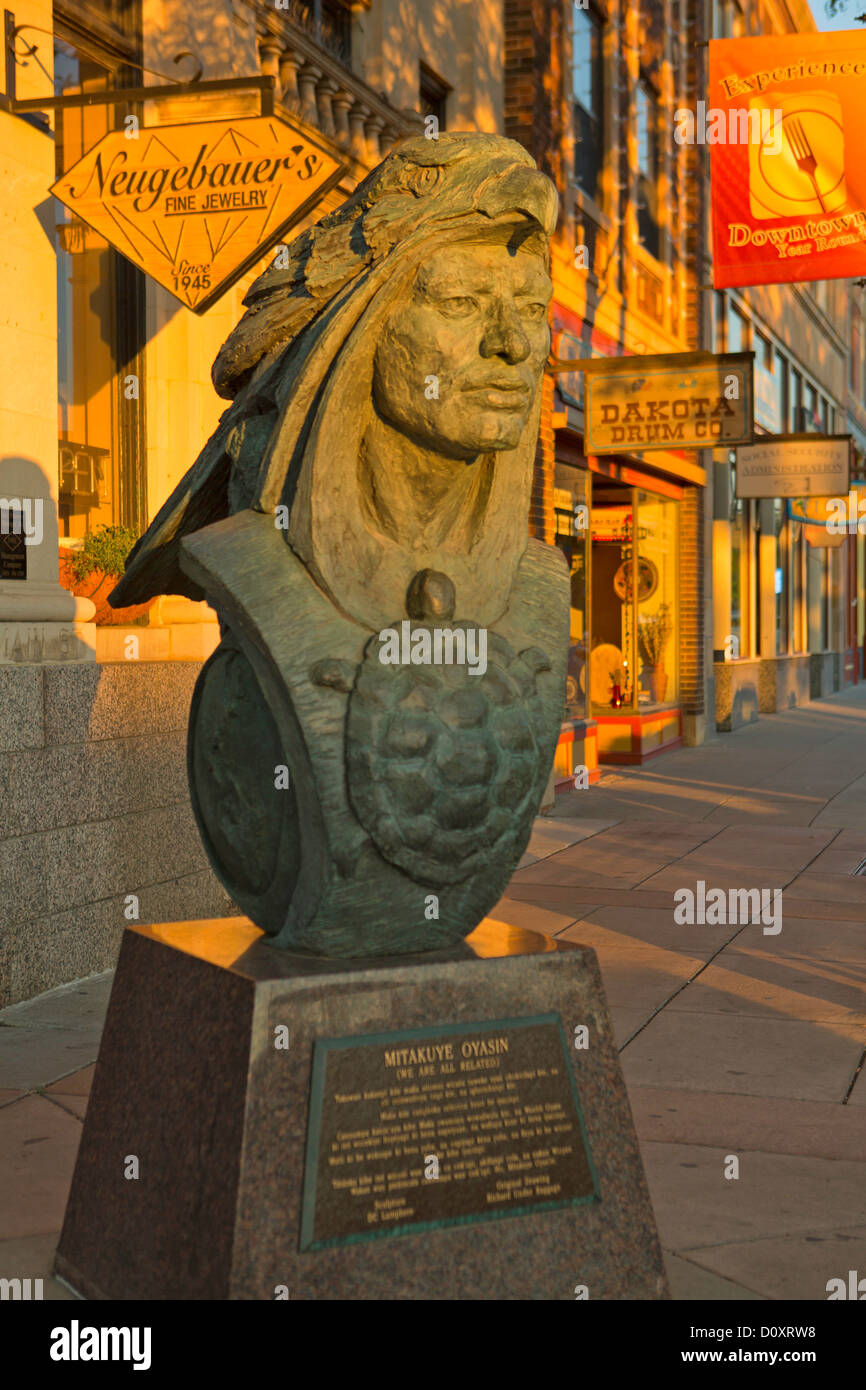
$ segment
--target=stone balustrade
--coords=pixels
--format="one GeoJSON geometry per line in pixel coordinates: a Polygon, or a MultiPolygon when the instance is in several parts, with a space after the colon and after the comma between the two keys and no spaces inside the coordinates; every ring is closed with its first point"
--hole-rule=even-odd
{"type": "Polygon", "coordinates": [[[399,138],[423,131],[423,118],[418,112],[396,109],[279,11],[261,16],[258,44],[262,73],[275,78],[277,106],[299,117],[337,147],[356,178],[361,178],[383,158],[399,138]]]}

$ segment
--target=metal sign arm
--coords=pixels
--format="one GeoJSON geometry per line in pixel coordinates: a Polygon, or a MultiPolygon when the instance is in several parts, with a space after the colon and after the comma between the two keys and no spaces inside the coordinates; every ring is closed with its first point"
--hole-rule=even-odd
{"type": "Polygon", "coordinates": [[[130,104],[186,94],[197,95],[206,93],[256,90],[261,93],[261,116],[273,115],[275,84],[273,75],[257,75],[247,77],[208,80],[194,83],[178,83],[75,94],[67,96],[12,100],[9,104],[10,110],[16,114],[53,109],[130,104]]]}

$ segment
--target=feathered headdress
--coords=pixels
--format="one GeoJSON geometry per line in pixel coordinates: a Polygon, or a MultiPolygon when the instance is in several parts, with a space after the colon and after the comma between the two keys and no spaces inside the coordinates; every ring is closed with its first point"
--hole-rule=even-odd
{"type": "MultiPolygon", "coordinates": [[[[182,593],[199,600],[204,595],[179,567],[182,536],[246,507],[273,512],[281,503],[292,508],[287,540],[327,590],[316,540],[316,496],[324,489],[343,495],[353,484],[355,464],[345,422],[359,418],[370,375],[377,330],[425,255],[442,244],[514,226],[552,234],[558,202],[554,187],[519,144],[494,135],[442,133],[437,140],[413,137],[392,151],[343,205],[290,243],[283,264],[272,266],[254,282],[243,301],[248,310],[221,350],[212,369],[216,391],[233,401],[207,445],[132,551],[124,576],[111,597],[116,606],[137,603],[162,593],[182,593]],[[334,415],[343,422],[335,436],[334,415]]],[[[521,474],[528,494],[538,411],[528,427],[521,474]]],[[[359,558],[375,568],[375,558],[367,541],[358,540],[359,558]]]]}

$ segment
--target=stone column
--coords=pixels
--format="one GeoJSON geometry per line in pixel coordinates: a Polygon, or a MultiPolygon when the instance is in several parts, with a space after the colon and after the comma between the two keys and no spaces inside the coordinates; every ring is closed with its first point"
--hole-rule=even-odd
{"type": "Polygon", "coordinates": [[[331,139],[335,139],[336,133],[333,109],[332,105],[334,96],[338,91],[338,84],[331,78],[327,78],[319,85],[318,94],[319,127],[324,135],[331,139]]]}
{"type": "Polygon", "coordinates": [[[297,107],[300,103],[300,96],[298,82],[298,71],[302,62],[294,52],[284,52],[280,60],[279,69],[283,103],[290,107],[297,107]]]}
{"type": "Polygon", "coordinates": [[[370,114],[368,108],[363,104],[359,102],[353,106],[349,116],[350,130],[350,143],[351,151],[362,163],[367,161],[367,150],[365,134],[365,122],[370,114]]]}
{"type": "Polygon", "coordinates": [[[281,40],[275,36],[269,35],[260,41],[259,48],[262,74],[275,77],[276,95],[280,96],[280,57],[282,46],[281,40]]]}
{"type": "Polygon", "coordinates": [[[312,64],[305,64],[300,73],[299,78],[302,117],[313,127],[318,128],[319,120],[316,92],[317,85],[323,74],[319,68],[312,64]]]}
{"type": "Polygon", "coordinates": [[[348,147],[351,137],[348,114],[353,102],[353,98],[350,93],[340,90],[333,95],[332,102],[332,108],[334,116],[336,139],[340,145],[348,147]]]}
{"type": "Polygon", "coordinates": [[[367,143],[369,161],[374,167],[383,159],[380,147],[380,135],[384,127],[385,122],[380,116],[375,115],[366,122],[365,130],[367,143]]]}

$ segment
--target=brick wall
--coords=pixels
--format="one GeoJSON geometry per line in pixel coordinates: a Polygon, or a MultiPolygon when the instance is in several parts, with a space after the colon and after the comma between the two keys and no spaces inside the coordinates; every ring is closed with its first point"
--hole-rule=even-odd
{"type": "MultiPolygon", "coordinates": [[[[560,194],[560,229],[563,221],[563,128],[564,114],[562,90],[562,8],[541,0],[505,0],[505,135],[521,143],[535,159],[539,168],[552,179],[560,194]]],[[[553,493],[555,443],[552,419],[554,396],[554,378],[544,375],[542,390],[542,407],[528,526],[531,535],[552,545],[555,540],[553,493]]]]}
{"type": "Polygon", "coordinates": [[[697,486],[685,487],[680,509],[680,700],[685,715],[703,714],[705,708],[703,645],[704,641],[704,554],[703,489],[697,486]]]}

